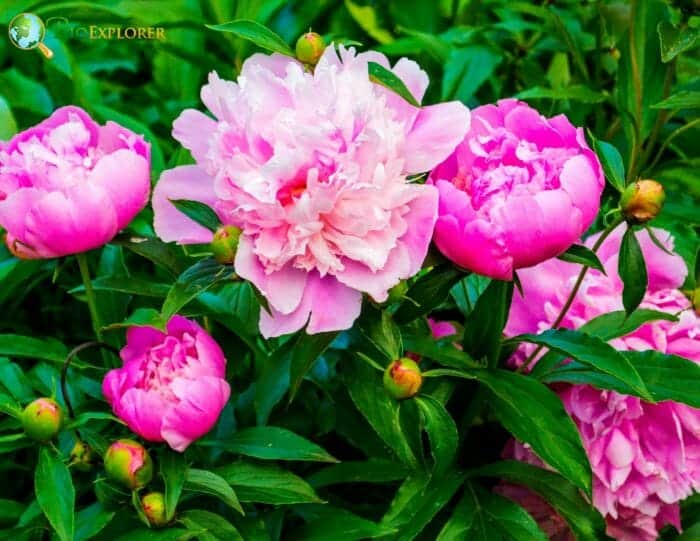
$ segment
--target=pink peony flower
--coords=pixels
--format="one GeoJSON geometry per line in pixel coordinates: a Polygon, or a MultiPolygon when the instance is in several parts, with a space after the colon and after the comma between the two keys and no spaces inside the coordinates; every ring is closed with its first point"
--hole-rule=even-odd
{"type": "Polygon", "coordinates": [[[563,114],[548,120],[524,103],[510,99],[499,101],[497,105],[485,105],[473,110],[471,127],[464,140],[449,158],[432,171],[429,181],[439,188],[439,214],[433,240],[444,255],[460,266],[495,279],[512,280],[514,270],[532,266],[563,252],[578,239],[590,225],[597,214],[604,181],[601,167],[595,154],[587,147],[582,129],[574,127],[563,114]]]}
{"type": "MultiPolygon", "coordinates": [[[[658,530],[668,523],[680,528],[678,502],[700,488],[700,410],[683,404],[669,401],[651,404],[638,398],[584,385],[562,385],[557,387],[565,407],[578,427],[593,470],[593,503],[607,519],[608,534],[621,541],[650,541],[656,539],[658,530]]],[[[649,285],[642,307],[679,315],[678,322],[652,321],[624,337],[610,341],[619,350],[655,350],[700,362],[700,319],[694,312],[688,299],[677,289],[684,281],[688,269],[680,257],[666,253],[654,244],[646,231],[637,233],[647,265],[649,285]]],[[[568,296],[580,267],[557,260],[551,260],[519,273],[525,296],[515,294],[506,331],[508,336],[549,329],[568,296]]],[[[622,225],[604,242],[598,254],[609,276],[590,270],[563,323],[564,327],[577,328],[598,315],[622,309],[622,284],[617,273],[617,260],[623,229],[622,225]]],[[[533,346],[522,346],[512,359],[513,364],[520,365],[533,346]]],[[[654,230],[670,251],[674,241],[666,231],[654,230]]],[[[588,246],[595,242],[596,236],[588,240],[588,246]]]]}
{"type": "Polygon", "coordinates": [[[34,259],[53,258],[86,251],[104,245],[126,226],[147,203],[150,189],[150,145],[140,136],[113,122],[107,122],[105,126],[98,125],[80,108],[69,106],[58,109],[47,119],[36,126],[18,134],[6,143],[0,143],[0,225],[7,231],[6,244],[17,257],[34,259]]]}
{"type": "MultiPolygon", "coordinates": [[[[417,108],[368,78],[369,60],[389,67],[386,57],[373,51],[356,55],[353,49],[327,47],[312,74],[294,59],[279,55],[253,55],[244,64],[237,82],[223,81],[214,72],[200,95],[215,119],[194,110],[185,110],[174,123],[173,136],[192,152],[197,164],[165,171],[154,192],[155,230],[163,240],[184,243],[210,242],[212,234],[180,213],[167,199],[185,198],[201,201],[214,208],[224,223],[239,226],[243,231],[234,264],[237,273],[254,284],[267,299],[272,312],[261,311],[260,330],[267,337],[294,332],[308,323],[308,334],[349,328],[360,313],[362,292],[384,302],[390,288],[419,271],[428,248],[437,212],[437,189],[408,181],[408,175],[428,171],[453,151],[469,126],[469,111],[456,102],[417,108]]],[[[421,99],[428,84],[427,75],[413,62],[403,58],[392,68],[417,99],[421,99]]]]}
{"type": "Polygon", "coordinates": [[[230,386],[224,379],[226,360],[220,346],[195,322],[176,315],[167,323],[167,334],[152,327],[131,327],[127,332],[127,345],[119,352],[124,363],[122,367],[108,372],[103,381],[103,394],[115,412],[133,431],[149,441],[166,442],[173,449],[182,452],[195,440],[207,433],[215,424],[230,395],[230,386]]]}
{"type": "Polygon", "coordinates": [[[433,338],[438,339],[456,334],[457,334],[457,330],[455,326],[448,321],[441,321],[435,320],[429,317],[427,321],[431,331],[433,338]]]}

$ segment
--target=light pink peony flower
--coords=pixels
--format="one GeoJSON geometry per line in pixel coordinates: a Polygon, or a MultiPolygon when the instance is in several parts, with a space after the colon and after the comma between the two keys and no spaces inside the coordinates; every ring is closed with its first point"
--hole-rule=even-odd
{"type": "Polygon", "coordinates": [[[449,158],[433,170],[429,180],[440,190],[439,216],[435,228],[434,241],[443,254],[458,265],[478,273],[498,279],[511,280],[516,269],[532,266],[563,252],[578,239],[593,221],[598,211],[604,180],[601,167],[595,154],[587,147],[582,129],[574,127],[563,114],[548,120],[524,103],[510,99],[499,101],[497,105],[486,105],[473,110],[471,127],[464,140],[449,158]]]}
{"type": "Polygon", "coordinates": [[[220,347],[196,322],[176,315],[167,323],[167,334],[152,327],[131,327],[127,332],[127,343],[120,353],[124,367],[109,371],[102,382],[103,394],[115,412],[133,431],[149,441],[166,442],[173,449],[182,452],[195,440],[207,433],[215,424],[230,395],[230,386],[224,379],[226,360],[220,347]]]}
{"type": "MultiPolygon", "coordinates": [[[[407,175],[428,171],[452,152],[469,126],[469,111],[457,102],[415,108],[391,91],[368,80],[368,61],[390,67],[385,57],[373,51],[356,55],[353,49],[328,46],[312,74],[294,59],[279,55],[253,55],[244,64],[237,82],[223,81],[214,72],[200,95],[215,119],[194,110],[185,110],[174,123],[173,136],[192,152],[197,164],[165,171],[154,192],[155,230],[163,240],[185,243],[209,242],[212,234],[177,211],[167,199],[195,199],[213,207],[225,223],[239,226],[243,232],[234,265],[237,273],[254,284],[267,299],[272,313],[261,312],[260,330],[267,338],[297,331],[308,322],[307,333],[348,329],[360,313],[362,292],[369,293],[376,301],[385,301],[390,288],[419,270],[427,251],[437,213],[437,189],[408,181],[407,175]]],[[[392,68],[417,99],[421,99],[428,84],[427,75],[413,62],[403,58],[392,68]]]]}
{"type": "Polygon", "coordinates": [[[105,126],[98,125],[80,108],[69,106],[58,109],[47,119],[36,126],[18,134],[6,143],[0,143],[0,225],[7,231],[6,244],[17,257],[35,259],[52,258],[86,251],[104,245],[126,226],[147,203],[150,189],[150,145],[140,136],[113,122],[107,122],[105,126]]]}
{"type": "MultiPolygon", "coordinates": [[[[669,401],[651,404],[634,397],[582,385],[560,385],[558,389],[565,407],[578,427],[594,473],[593,503],[607,519],[608,534],[621,541],[650,541],[656,539],[658,530],[667,523],[680,527],[678,502],[700,488],[700,410],[683,404],[669,401]]],[[[655,350],[700,362],[700,321],[685,296],[677,290],[685,279],[687,270],[682,258],[664,252],[652,242],[647,232],[637,233],[648,268],[649,286],[642,307],[679,315],[678,322],[658,321],[647,323],[629,335],[610,341],[619,350],[655,350]]],[[[570,292],[581,266],[550,260],[536,267],[518,272],[526,295],[515,294],[506,331],[509,336],[527,332],[538,332],[550,328],[570,292]]],[[[622,284],[617,274],[618,253],[623,230],[622,225],[605,241],[598,254],[609,276],[590,270],[563,323],[564,327],[577,328],[598,315],[622,309],[622,284]]],[[[513,364],[520,365],[532,346],[523,346],[512,358],[513,364]]],[[[674,241],[666,231],[654,230],[670,251],[674,241]]],[[[590,246],[597,236],[587,240],[590,246]]]]}

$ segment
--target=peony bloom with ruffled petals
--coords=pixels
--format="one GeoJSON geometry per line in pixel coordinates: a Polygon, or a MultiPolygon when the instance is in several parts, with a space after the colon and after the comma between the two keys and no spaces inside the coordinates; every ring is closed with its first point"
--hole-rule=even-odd
{"type": "Polygon", "coordinates": [[[152,327],[131,327],[127,332],[127,343],[120,353],[123,363],[122,367],[108,372],[103,381],[103,393],[116,415],[126,422],[130,429],[148,441],[165,442],[173,449],[182,452],[195,440],[207,433],[215,424],[230,395],[230,386],[225,380],[226,359],[219,345],[195,322],[176,315],[168,322],[166,333],[152,327]]]}
{"type": "Polygon", "coordinates": [[[496,279],[511,280],[515,270],[532,266],[566,251],[591,224],[598,212],[604,179],[599,161],[587,145],[581,128],[575,128],[563,114],[548,120],[526,104],[511,98],[473,109],[471,127],[464,140],[450,157],[433,170],[430,180],[440,191],[439,215],[433,240],[442,253],[459,266],[496,279]]]}
{"type": "MultiPolygon", "coordinates": [[[[680,528],[679,501],[700,489],[700,410],[680,403],[668,401],[650,404],[638,398],[584,385],[562,385],[556,387],[566,409],[578,427],[593,470],[593,503],[606,518],[609,534],[620,541],[651,541],[657,538],[658,530],[668,523],[680,528]]],[[[700,319],[694,312],[689,301],[678,289],[685,279],[687,268],[679,256],[667,253],[654,244],[646,231],[637,233],[648,269],[649,285],[642,307],[678,315],[678,321],[655,321],[647,323],[628,335],[610,341],[619,350],[655,350],[684,357],[700,364],[700,319]]],[[[552,260],[519,273],[525,297],[515,294],[505,334],[511,336],[526,332],[537,332],[550,328],[570,292],[580,267],[557,260],[552,260]]],[[[563,323],[564,328],[577,328],[598,315],[622,309],[622,284],[617,273],[618,252],[624,226],[620,226],[604,243],[598,253],[608,275],[590,269],[563,323]]],[[[525,345],[512,358],[513,364],[520,365],[533,346],[525,345]]],[[[669,251],[673,249],[673,240],[666,231],[654,230],[669,251]]],[[[589,246],[596,240],[596,236],[586,242],[589,246]]]]}
{"type": "Polygon", "coordinates": [[[113,122],[107,122],[105,126],[98,125],[80,108],[68,106],[57,110],[45,121],[15,136],[7,143],[0,143],[0,224],[6,231],[6,245],[16,256],[29,259],[47,259],[83,252],[106,244],[146,206],[150,190],[150,145],[140,136],[113,122]]]}
{"type": "MultiPolygon", "coordinates": [[[[328,46],[312,73],[296,60],[283,55],[253,55],[244,64],[237,82],[224,81],[212,73],[200,96],[215,118],[186,109],[174,123],[173,136],[192,152],[197,164],[165,171],[154,192],[155,230],[163,240],[184,243],[210,242],[212,234],[183,215],[167,200],[180,198],[200,201],[214,208],[223,222],[243,230],[234,264],[237,274],[253,283],[267,299],[271,312],[261,311],[260,330],[267,337],[291,333],[305,326],[309,334],[349,328],[359,315],[363,291],[379,302],[386,300],[390,288],[419,271],[429,245],[437,213],[438,194],[435,187],[409,181],[408,176],[430,170],[453,151],[469,127],[469,111],[457,101],[419,108],[369,79],[368,61],[391,67],[383,55],[373,52],[355,54],[355,50],[328,46]]],[[[429,82],[426,74],[413,62],[403,58],[391,69],[420,101],[429,82]]]]}

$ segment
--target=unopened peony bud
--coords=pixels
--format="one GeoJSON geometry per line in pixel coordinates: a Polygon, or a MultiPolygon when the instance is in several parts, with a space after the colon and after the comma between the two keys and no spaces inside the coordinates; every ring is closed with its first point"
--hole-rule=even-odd
{"type": "Polygon", "coordinates": [[[322,37],[318,33],[312,32],[308,32],[299,38],[296,44],[296,55],[299,60],[307,64],[314,65],[317,63],[324,51],[326,46],[322,37]]]}
{"type": "Polygon", "coordinates": [[[28,405],[23,411],[21,421],[25,432],[30,438],[40,441],[48,441],[57,435],[63,425],[64,415],[62,409],[56,401],[50,398],[39,398],[28,405]]]}
{"type": "Polygon", "coordinates": [[[150,456],[144,447],[137,442],[129,439],[120,439],[111,444],[106,453],[104,459],[105,470],[108,477],[133,490],[144,486],[152,479],[153,471],[153,465],[150,456]]]}
{"type": "Polygon", "coordinates": [[[214,254],[215,259],[222,264],[232,264],[234,261],[239,242],[241,231],[238,227],[229,225],[219,227],[215,233],[210,246],[214,254]]]}
{"type": "Polygon", "coordinates": [[[694,291],[690,293],[691,299],[690,299],[694,309],[695,313],[700,317],[700,287],[697,287],[694,291]]]}
{"type": "Polygon", "coordinates": [[[384,373],[383,379],[384,387],[390,395],[398,400],[410,398],[417,394],[422,384],[422,377],[420,369],[416,362],[409,358],[404,357],[390,363],[384,373]]]}
{"type": "Polygon", "coordinates": [[[143,496],[141,502],[143,511],[149,522],[153,526],[158,527],[166,525],[168,521],[166,516],[165,507],[165,503],[163,494],[159,492],[150,492],[143,496]]]}
{"type": "Polygon", "coordinates": [[[646,223],[657,216],[661,210],[665,199],[665,194],[663,186],[659,183],[653,180],[639,180],[626,188],[621,197],[620,204],[623,214],[628,221],[638,224],[646,223]]]}
{"type": "Polygon", "coordinates": [[[80,440],[78,440],[74,446],[70,454],[70,465],[75,469],[82,472],[89,472],[93,467],[95,460],[95,456],[90,446],[86,443],[80,440]]]}

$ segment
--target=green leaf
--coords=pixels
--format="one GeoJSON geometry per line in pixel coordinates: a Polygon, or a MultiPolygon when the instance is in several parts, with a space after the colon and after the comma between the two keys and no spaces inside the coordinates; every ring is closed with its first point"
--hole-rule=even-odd
{"type": "Polygon", "coordinates": [[[306,461],[325,462],[336,462],[338,461],[319,446],[300,436],[286,429],[272,426],[260,426],[242,429],[223,440],[212,441],[207,444],[227,451],[260,459],[271,460],[306,461]]]}
{"type": "Polygon", "coordinates": [[[248,462],[238,461],[216,469],[215,472],[234,487],[241,501],[248,502],[265,503],[273,505],[308,503],[323,503],[309,484],[298,476],[275,465],[269,464],[259,464],[248,462]]]}
{"type": "Polygon", "coordinates": [[[329,466],[314,473],[308,479],[309,484],[315,488],[319,488],[335,484],[356,483],[386,483],[405,479],[410,470],[403,464],[390,460],[370,458],[366,461],[355,462],[347,461],[329,466]]]}
{"type": "Polygon", "coordinates": [[[601,163],[605,177],[609,184],[621,193],[624,191],[626,185],[624,164],[621,156],[616,147],[611,144],[593,137],[589,131],[589,137],[591,141],[593,149],[597,155],[601,163]]]}
{"type": "Polygon", "coordinates": [[[292,402],[298,391],[303,379],[318,359],[326,350],[337,336],[338,332],[329,332],[310,335],[302,332],[297,339],[291,354],[289,402],[292,402]]]}
{"type": "Polygon", "coordinates": [[[377,15],[376,8],[371,5],[358,4],[352,0],[345,0],[345,6],[352,17],[363,30],[380,44],[391,43],[394,39],[390,32],[381,26],[379,19],[377,15]]]}
{"type": "Polygon", "coordinates": [[[118,537],[115,541],[187,541],[196,538],[200,532],[189,531],[182,528],[169,528],[161,530],[155,530],[150,528],[142,527],[130,531],[118,537]]]}
{"type": "Polygon", "coordinates": [[[205,204],[198,201],[182,199],[169,200],[179,211],[198,224],[214,232],[221,226],[221,221],[215,211],[205,204]]]}
{"type": "Polygon", "coordinates": [[[594,104],[606,101],[609,97],[604,93],[595,91],[588,87],[583,85],[572,85],[561,88],[547,88],[539,86],[535,86],[522,91],[516,94],[515,97],[522,100],[539,99],[564,100],[569,100],[589,104],[594,104]]]}
{"type": "Polygon", "coordinates": [[[23,357],[46,360],[62,364],[68,352],[65,346],[60,342],[54,339],[42,339],[11,334],[0,334],[0,355],[11,357],[23,357]]]}
{"type": "Polygon", "coordinates": [[[685,91],[680,91],[657,103],[651,106],[654,109],[695,109],[700,108],[700,91],[684,90],[685,91]]]}
{"type": "Polygon", "coordinates": [[[400,96],[409,103],[416,107],[420,107],[419,103],[411,93],[402,80],[390,70],[375,62],[369,61],[368,66],[369,76],[371,81],[387,88],[400,96]]]}
{"type": "Polygon", "coordinates": [[[396,535],[392,537],[392,541],[409,541],[415,539],[418,535],[435,516],[452,498],[464,481],[464,475],[453,471],[447,473],[443,476],[431,476],[425,473],[417,472],[406,480],[399,488],[386,513],[382,519],[380,525],[398,530],[396,535]]]}
{"type": "MultiPolygon", "coordinates": [[[[112,291],[136,295],[151,297],[164,298],[168,293],[170,286],[163,283],[153,282],[148,280],[125,276],[102,276],[92,280],[93,289],[97,291],[112,291]]],[[[78,293],[84,293],[85,289],[83,285],[70,289],[69,293],[73,294],[78,293]]]]}
{"type": "Polygon", "coordinates": [[[601,339],[607,341],[632,333],[641,326],[648,322],[661,320],[668,321],[678,321],[678,317],[670,313],[649,309],[639,308],[628,315],[623,311],[618,311],[602,314],[592,319],[579,328],[578,331],[601,339]]]}
{"type": "Polygon", "coordinates": [[[575,245],[570,246],[568,250],[557,257],[559,259],[566,262],[574,263],[584,265],[600,271],[605,275],[605,270],[597,255],[591,250],[585,246],[573,244],[575,245]]]}
{"type": "Polygon", "coordinates": [[[599,338],[577,331],[565,329],[550,329],[538,335],[531,334],[517,336],[512,340],[529,342],[545,346],[580,362],[621,381],[636,391],[638,395],[644,397],[648,400],[653,400],[635,367],[617,350],[599,338]]]}
{"type": "Polygon", "coordinates": [[[42,446],[39,451],[39,460],[35,473],[34,484],[37,501],[41,509],[61,541],[73,541],[75,529],[75,491],[70,473],[67,467],[49,446],[42,446]]]}
{"type": "Polygon", "coordinates": [[[454,462],[458,445],[458,431],[454,421],[443,405],[429,394],[414,398],[421,412],[424,428],[429,437],[434,463],[434,475],[442,475],[454,462]]]}
{"type": "Polygon", "coordinates": [[[198,537],[199,541],[245,541],[240,532],[229,522],[220,515],[204,510],[198,510],[194,509],[185,511],[178,517],[178,521],[182,523],[188,530],[195,532],[199,532],[198,537]]]}
{"type": "Polygon", "coordinates": [[[162,308],[163,319],[168,320],[183,307],[202,293],[218,283],[231,279],[234,275],[231,267],[222,265],[217,262],[212,258],[208,258],[199,261],[183,272],[169,291],[162,308]]]}
{"type": "Polygon", "coordinates": [[[235,492],[228,482],[218,474],[211,471],[191,468],[186,471],[184,488],[190,491],[210,495],[218,498],[224,503],[237,511],[241,514],[244,514],[238,498],[235,492]]]}
{"type": "Polygon", "coordinates": [[[452,341],[452,337],[447,337],[443,339],[437,340],[431,337],[420,337],[410,334],[406,334],[403,339],[405,350],[433,360],[443,365],[460,370],[461,369],[475,368],[481,366],[467,354],[455,347],[452,341]]]}
{"type": "Polygon", "coordinates": [[[216,25],[205,25],[210,29],[222,32],[228,32],[233,34],[238,37],[252,42],[260,48],[292,57],[296,56],[294,52],[281,37],[263,25],[253,20],[239,19],[216,25]]]}
{"type": "Polygon", "coordinates": [[[623,304],[627,314],[631,314],[641,303],[645,295],[648,283],[648,278],[646,266],[643,254],[638,240],[633,229],[629,226],[623,236],[620,247],[618,266],[618,273],[624,285],[623,294],[623,304]]]}
{"type": "Polygon", "coordinates": [[[159,311],[151,308],[138,308],[130,316],[120,323],[116,323],[106,326],[105,329],[109,330],[135,326],[139,327],[144,326],[148,326],[156,328],[162,331],[165,331],[167,324],[167,320],[163,317],[159,311]]]}
{"type": "Polygon", "coordinates": [[[161,268],[165,269],[171,276],[176,277],[187,267],[187,260],[183,254],[181,248],[171,244],[165,243],[156,238],[145,239],[139,238],[127,239],[122,238],[111,241],[128,249],[136,254],[149,260],[161,268]]]}
{"type": "Polygon", "coordinates": [[[304,526],[294,531],[291,535],[291,539],[301,541],[356,541],[381,537],[395,533],[395,529],[383,526],[354,514],[344,509],[326,506],[314,506],[311,511],[304,510],[305,515],[312,515],[304,526]]]}
{"type": "Polygon", "coordinates": [[[494,366],[500,352],[503,329],[506,323],[513,293],[513,282],[508,282],[497,280],[492,280],[484,292],[479,298],[473,311],[466,319],[463,344],[464,350],[472,355],[476,360],[487,358],[490,364],[494,366]]]}
{"type": "Polygon", "coordinates": [[[492,477],[528,487],[543,498],[566,520],[577,539],[585,540],[590,539],[606,539],[605,532],[605,523],[601,515],[583,497],[580,490],[557,473],[519,461],[510,460],[494,463],[469,472],[469,476],[483,476],[492,477]]]}
{"type": "Polygon", "coordinates": [[[109,413],[105,412],[82,412],[64,426],[67,429],[72,429],[79,428],[85,425],[90,421],[97,420],[104,420],[118,423],[124,425],[125,423],[120,419],[109,413]]]}
{"type": "Polygon", "coordinates": [[[657,31],[660,38],[661,58],[664,63],[667,63],[674,59],[678,54],[691,48],[695,45],[700,33],[700,29],[691,27],[677,28],[668,21],[660,21],[657,27],[657,31]]]}
{"type": "MultiPolygon", "coordinates": [[[[642,352],[632,351],[622,352],[626,359],[634,365],[648,389],[653,400],[657,402],[672,400],[690,405],[694,407],[700,407],[700,398],[695,390],[700,383],[700,366],[682,357],[665,354],[651,350],[642,352]]],[[[635,390],[616,379],[600,373],[589,370],[578,363],[570,363],[559,367],[542,377],[543,382],[564,381],[579,384],[587,384],[603,389],[611,389],[623,394],[640,396],[635,390]]]]}
{"type": "Polygon", "coordinates": [[[97,535],[106,525],[110,523],[116,512],[105,510],[98,501],[77,512],[76,517],[75,541],[86,541],[97,535]]]}
{"type": "Polygon", "coordinates": [[[504,370],[479,370],[474,372],[477,376],[489,389],[489,404],[493,412],[506,429],[514,435],[517,439],[530,445],[535,453],[578,487],[591,494],[591,469],[576,426],[566,412],[559,397],[547,387],[531,377],[504,370]]]}
{"type": "Polygon", "coordinates": [[[165,490],[164,496],[165,500],[165,512],[167,520],[171,520],[174,515],[181,494],[184,487],[188,469],[187,461],[184,454],[173,451],[169,449],[163,449],[160,458],[160,473],[163,479],[165,490]]]}
{"type": "Polygon", "coordinates": [[[547,541],[547,538],[535,521],[523,508],[511,501],[492,492],[485,490],[475,483],[467,482],[465,486],[465,493],[458,505],[453,516],[438,537],[438,541],[456,541],[460,539],[487,541],[504,539],[515,541],[547,541]]]}
{"type": "Polygon", "coordinates": [[[7,101],[0,94],[0,140],[6,141],[12,138],[17,132],[17,124],[11,109],[7,101]]]}
{"type": "Polygon", "coordinates": [[[379,310],[366,306],[360,319],[360,330],[363,336],[372,346],[380,354],[388,361],[394,360],[400,357],[403,352],[402,336],[399,328],[390,314],[387,310],[379,310]]]}
{"type": "Polygon", "coordinates": [[[405,296],[405,300],[400,305],[394,316],[395,321],[400,324],[408,323],[432,311],[446,300],[452,287],[465,275],[451,263],[434,267],[427,273],[423,275],[410,287],[405,296]]]}
{"type": "Polygon", "coordinates": [[[377,434],[394,452],[399,460],[411,467],[416,467],[418,463],[416,456],[410,445],[401,422],[400,403],[390,397],[383,387],[380,373],[366,363],[358,359],[354,359],[343,364],[343,377],[353,402],[377,434]]]}
{"type": "Polygon", "coordinates": [[[502,59],[502,55],[491,47],[483,45],[468,45],[460,48],[454,48],[450,53],[444,66],[444,72],[442,82],[442,100],[449,100],[456,99],[465,102],[470,101],[481,86],[491,76],[502,59]]]}

